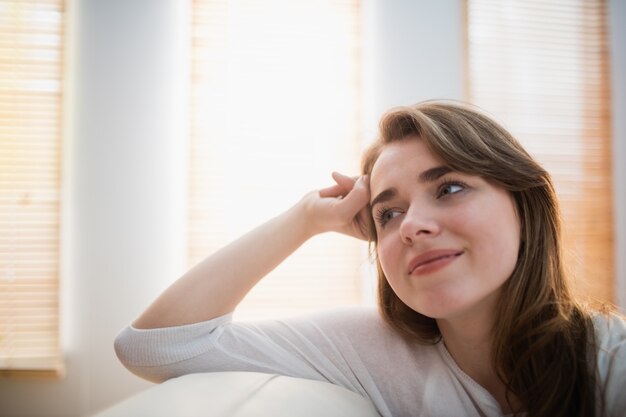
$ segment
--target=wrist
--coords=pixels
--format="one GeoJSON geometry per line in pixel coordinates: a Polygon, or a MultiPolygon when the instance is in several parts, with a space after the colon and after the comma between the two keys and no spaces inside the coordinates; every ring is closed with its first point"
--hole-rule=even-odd
{"type": "Polygon", "coordinates": [[[319,219],[316,210],[316,202],[319,197],[316,191],[314,191],[307,194],[297,203],[290,209],[296,223],[297,223],[296,227],[300,228],[307,239],[324,232],[323,229],[319,223],[319,219]]]}

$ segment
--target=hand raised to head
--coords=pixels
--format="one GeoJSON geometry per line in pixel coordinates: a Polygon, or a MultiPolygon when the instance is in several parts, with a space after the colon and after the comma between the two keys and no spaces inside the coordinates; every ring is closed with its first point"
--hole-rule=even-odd
{"type": "Polygon", "coordinates": [[[306,195],[304,199],[307,203],[312,222],[315,227],[315,232],[320,233],[328,231],[335,231],[364,240],[368,240],[370,217],[368,206],[370,194],[369,189],[369,182],[367,176],[351,177],[335,172],[331,175],[337,184],[306,195]]]}

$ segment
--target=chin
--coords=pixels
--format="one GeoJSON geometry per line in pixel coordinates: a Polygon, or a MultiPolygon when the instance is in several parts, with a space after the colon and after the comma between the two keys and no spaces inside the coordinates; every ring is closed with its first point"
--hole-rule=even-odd
{"type": "Polygon", "coordinates": [[[436,320],[445,320],[463,316],[472,306],[465,300],[460,300],[455,297],[450,297],[432,296],[424,299],[408,304],[413,310],[423,315],[436,320]]]}

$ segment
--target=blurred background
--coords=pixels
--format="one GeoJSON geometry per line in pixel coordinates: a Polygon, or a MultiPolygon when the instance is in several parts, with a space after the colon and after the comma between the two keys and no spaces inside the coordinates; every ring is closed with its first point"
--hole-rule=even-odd
{"type": "MultiPolygon", "coordinates": [[[[376,135],[377,121],[387,109],[429,99],[470,100],[501,121],[554,176],[564,216],[567,260],[579,296],[613,304],[626,311],[626,82],[626,2],[619,0],[343,0],[339,1],[271,0],[0,0],[0,416],[59,417],[88,416],[151,385],[126,371],[115,358],[112,339],[162,291],[193,264],[246,231],[289,207],[308,191],[331,184],[332,170],[358,175],[360,153],[376,135]]],[[[375,278],[366,244],[330,234],[312,239],[253,290],[235,317],[240,320],[261,319],[347,305],[375,303],[375,278]]]]}

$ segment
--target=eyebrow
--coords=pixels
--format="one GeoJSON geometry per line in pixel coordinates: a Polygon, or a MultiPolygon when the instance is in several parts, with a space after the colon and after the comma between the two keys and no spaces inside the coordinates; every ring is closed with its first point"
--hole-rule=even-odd
{"type": "MultiPolygon", "coordinates": [[[[418,175],[419,182],[432,182],[453,171],[450,167],[446,166],[437,166],[424,171],[418,175]]],[[[377,204],[388,201],[395,197],[397,193],[396,189],[392,187],[384,190],[380,193],[372,200],[370,204],[370,208],[372,208],[377,204]]]]}
{"type": "Polygon", "coordinates": [[[419,176],[420,182],[432,182],[438,179],[448,173],[452,172],[451,168],[447,166],[436,166],[438,167],[431,168],[427,170],[422,172],[419,176]]]}

